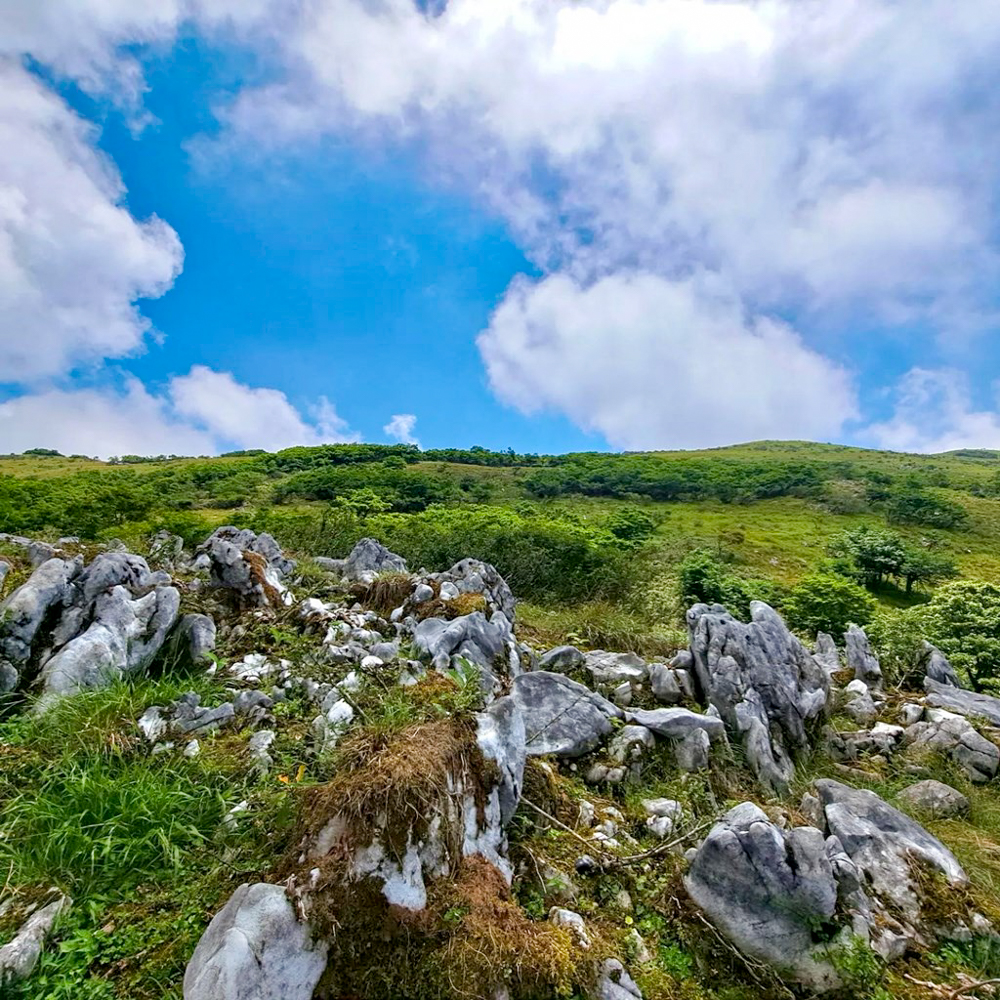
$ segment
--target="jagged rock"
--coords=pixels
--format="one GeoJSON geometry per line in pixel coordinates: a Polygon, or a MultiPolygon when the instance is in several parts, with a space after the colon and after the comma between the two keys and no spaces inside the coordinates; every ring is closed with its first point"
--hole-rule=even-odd
{"type": "Polygon", "coordinates": [[[884,903],[889,903],[907,920],[915,923],[920,920],[921,901],[912,866],[915,859],[938,872],[953,886],[966,885],[968,879],[954,855],[917,822],[889,805],[873,792],[849,787],[831,779],[821,779],[815,782],[816,792],[823,807],[829,833],[837,838],[844,851],[865,878],[868,888],[884,903]]]}
{"type": "Polygon", "coordinates": [[[925,640],[922,645],[917,667],[923,673],[925,677],[939,684],[959,688],[963,687],[957,674],[944,653],[925,640]]]}
{"type": "Polygon", "coordinates": [[[674,705],[683,700],[684,695],[680,683],[674,670],[662,664],[654,663],[648,667],[650,686],[656,700],[669,705],[674,705]]]}
{"type": "Polygon", "coordinates": [[[438,671],[460,666],[459,658],[466,660],[480,668],[483,691],[492,692],[504,677],[516,677],[520,671],[520,659],[509,621],[501,612],[497,611],[488,619],[480,611],[450,620],[435,618],[427,618],[417,624],[413,637],[414,646],[421,659],[429,661],[438,671]]]}
{"type": "Polygon", "coordinates": [[[562,673],[582,668],[585,662],[584,654],[574,646],[564,645],[549,650],[540,657],[538,664],[538,669],[551,672],[562,673]]]}
{"type": "Polygon", "coordinates": [[[680,770],[693,773],[708,767],[709,763],[710,737],[704,729],[693,729],[683,738],[675,742],[673,749],[677,765],[680,770]]]}
{"type": "MultiPolygon", "coordinates": [[[[474,594],[482,597],[486,605],[486,612],[491,615],[499,611],[511,623],[515,622],[516,600],[504,578],[494,566],[477,559],[467,558],[458,562],[448,570],[426,576],[421,582],[436,589],[441,600],[452,600],[464,594],[474,594]]],[[[407,607],[420,603],[413,594],[407,607]]]]}
{"type": "Polygon", "coordinates": [[[589,671],[596,684],[617,685],[623,682],[640,683],[647,678],[648,672],[645,660],[633,653],[620,653],[595,650],[584,654],[584,668],[589,671]]]}
{"type": "Polygon", "coordinates": [[[854,679],[846,686],[845,691],[849,697],[842,710],[861,726],[870,725],[878,716],[879,710],[872,698],[868,687],[861,679],[854,679]]]}
{"type": "Polygon", "coordinates": [[[829,679],[825,671],[789,631],[775,611],[762,602],[752,602],[750,624],[739,623],[720,606],[695,605],[687,614],[695,676],[700,693],[719,713],[731,735],[742,744],[749,765],[766,790],[776,794],[785,794],[794,771],[794,756],[809,749],[807,725],[823,715],[829,698],[829,679]]]}
{"type": "Polygon", "coordinates": [[[182,538],[165,530],[160,530],[150,539],[149,552],[149,563],[172,572],[184,567],[183,549],[184,544],[182,538]]]}
{"type": "Polygon", "coordinates": [[[94,601],[93,620],[86,631],[69,641],[45,663],[41,673],[44,695],[66,695],[86,688],[102,686],[121,677],[138,673],[146,669],[162,646],[177,617],[180,603],[180,593],[172,586],[159,586],[146,596],[133,600],[126,586],[116,585],[107,593],[98,593],[94,601]]]}
{"type": "Polygon", "coordinates": [[[948,683],[939,682],[929,676],[925,678],[924,685],[927,695],[926,701],[930,705],[948,710],[967,717],[984,719],[994,726],[1000,726],[1000,699],[989,695],[966,690],[948,683]]]}
{"type": "Polygon", "coordinates": [[[0,987],[28,977],[34,971],[46,941],[50,935],[58,917],[71,906],[71,900],[67,897],[61,894],[57,899],[36,910],[30,914],[10,941],[0,948],[0,987]]]}
{"type": "Polygon", "coordinates": [[[643,1000],[641,991],[618,959],[606,959],[602,966],[597,988],[597,1000],[643,1000]]]}
{"type": "Polygon", "coordinates": [[[942,819],[967,814],[970,808],[970,803],[967,797],[952,787],[936,780],[928,779],[917,783],[902,790],[897,796],[898,801],[912,811],[932,817],[942,819]]]}
{"type": "Polygon", "coordinates": [[[294,562],[286,557],[272,536],[266,533],[257,534],[248,529],[240,529],[230,526],[217,528],[198,549],[198,553],[208,557],[211,581],[214,585],[232,590],[249,606],[276,606],[286,602],[286,589],[282,579],[294,569],[294,562]]]}
{"type": "Polygon", "coordinates": [[[200,940],[186,969],[183,985],[184,1000],[310,1000],[326,965],[326,943],[312,940],[309,928],[300,922],[283,888],[265,883],[241,885],[211,922],[200,940]]]}
{"type": "Polygon", "coordinates": [[[608,763],[595,762],[585,776],[585,780],[591,784],[597,784],[601,782],[618,783],[629,777],[637,780],[641,774],[642,763],[646,755],[655,745],[655,738],[650,730],[642,726],[626,725],[616,732],[608,747],[608,763]]]}
{"type": "Polygon", "coordinates": [[[758,807],[748,802],[731,810],[715,825],[697,851],[684,882],[688,894],[722,933],[745,954],[787,972],[793,979],[821,992],[838,985],[837,976],[829,964],[816,957],[815,929],[833,919],[838,902],[837,883],[822,831],[808,826],[782,832],[758,807]]]}
{"type": "Polygon", "coordinates": [[[238,693],[232,702],[226,702],[214,707],[201,706],[201,696],[195,692],[188,692],[166,707],[154,705],[147,709],[137,722],[137,726],[150,743],[157,744],[164,736],[204,735],[232,725],[238,725],[243,728],[256,726],[272,717],[270,712],[274,704],[272,699],[260,691],[246,691],[238,693]]]}
{"type": "Polygon", "coordinates": [[[1000,748],[977,732],[968,720],[957,714],[937,708],[928,708],[924,714],[924,721],[916,723],[905,730],[904,741],[907,746],[935,748],[947,753],[966,773],[973,782],[982,783],[992,779],[1000,766],[1000,748]]]}
{"type": "Polygon", "coordinates": [[[560,674],[544,671],[531,671],[515,678],[511,695],[523,714],[527,738],[527,752],[530,757],[551,754],[562,757],[578,757],[594,749],[611,731],[610,718],[622,718],[622,710],[585,686],[560,674]]]}
{"type": "Polygon", "coordinates": [[[591,946],[590,938],[587,932],[585,922],[580,914],[564,908],[552,907],[549,912],[549,920],[554,925],[568,930],[579,948],[586,950],[591,946]]]}
{"type": "MultiPolygon", "coordinates": [[[[0,541],[12,545],[21,547],[25,550],[32,568],[36,569],[45,562],[62,554],[60,548],[39,540],[33,540],[22,536],[0,533],[0,541]]],[[[80,541],[78,539],[64,538],[59,540],[62,545],[80,541]]]]}
{"type": "Polygon", "coordinates": [[[813,656],[827,673],[831,677],[841,669],[840,659],[838,649],[834,640],[829,634],[820,631],[817,635],[813,656]]]}
{"type": "Polygon", "coordinates": [[[0,605],[0,691],[10,691],[17,685],[21,673],[29,663],[40,632],[69,604],[72,593],[71,584],[81,571],[82,560],[66,560],[55,558],[40,565],[23,585],[12,592],[0,605]]]}
{"type": "Polygon", "coordinates": [[[206,615],[193,613],[182,616],[169,637],[169,656],[178,667],[189,667],[208,662],[215,648],[217,633],[216,625],[212,618],[206,615]]]}
{"type": "Polygon", "coordinates": [[[878,692],[882,691],[883,677],[879,660],[872,649],[864,629],[856,625],[851,625],[845,634],[846,660],[848,669],[853,670],[855,678],[864,683],[871,692],[878,692]]]}
{"type": "Polygon", "coordinates": [[[389,572],[407,572],[406,560],[392,552],[381,543],[372,538],[365,538],[358,541],[343,563],[341,570],[342,576],[348,580],[367,584],[373,582],[378,575],[389,572]]]}

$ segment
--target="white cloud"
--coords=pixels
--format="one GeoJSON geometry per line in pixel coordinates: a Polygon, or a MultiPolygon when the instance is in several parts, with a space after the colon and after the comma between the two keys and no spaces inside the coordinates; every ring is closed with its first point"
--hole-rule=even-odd
{"type": "Polygon", "coordinates": [[[870,426],[867,430],[870,439],[880,447],[903,451],[935,453],[965,448],[1000,449],[1000,386],[994,386],[994,404],[998,409],[989,410],[977,409],[974,404],[968,378],[962,373],[953,369],[930,369],[914,368],[903,377],[896,389],[894,410],[890,420],[870,426]]]}
{"type": "Polygon", "coordinates": [[[521,279],[513,284],[478,341],[496,395],[528,414],[550,408],[565,413],[579,426],[602,433],[615,446],[630,449],[715,446],[742,440],[775,437],[825,438],[839,434],[845,421],[857,415],[854,393],[847,373],[810,349],[790,327],[770,319],[746,317],[735,299],[708,276],[673,282],[652,274],[613,275],[585,288],[565,275],[554,275],[536,284],[521,279]]]}
{"type": "Polygon", "coordinates": [[[94,130],[18,64],[0,59],[0,207],[0,382],[26,382],[62,373],[79,363],[126,356],[139,350],[149,326],[133,304],[139,298],[163,295],[181,268],[182,250],[175,232],[157,217],[139,223],[122,204],[124,190],[114,166],[94,149],[94,130]]]}
{"type": "Polygon", "coordinates": [[[401,443],[419,446],[419,441],[413,434],[417,420],[416,416],[412,414],[397,414],[392,416],[387,424],[382,428],[385,434],[401,443]]]}
{"type": "Polygon", "coordinates": [[[304,445],[358,440],[355,435],[350,434],[328,400],[322,399],[319,405],[319,421],[316,425],[307,423],[282,392],[269,388],[251,388],[236,381],[232,374],[215,371],[197,364],[186,376],[176,377],[170,381],[169,392],[177,414],[210,432],[215,438],[233,443],[238,447],[255,447],[276,450],[293,445],[304,445]]]}
{"type": "Polygon", "coordinates": [[[236,381],[232,375],[195,365],[187,375],[171,378],[162,394],[151,394],[136,378],[126,378],[122,386],[93,389],[51,389],[24,395],[0,404],[0,438],[6,451],[19,452],[32,447],[52,447],[66,454],[83,454],[104,457],[125,454],[211,454],[238,448],[280,449],[285,447],[357,440],[328,400],[321,399],[310,422],[297,411],[284,394],[273,389],[249,387],[236,381]]]}

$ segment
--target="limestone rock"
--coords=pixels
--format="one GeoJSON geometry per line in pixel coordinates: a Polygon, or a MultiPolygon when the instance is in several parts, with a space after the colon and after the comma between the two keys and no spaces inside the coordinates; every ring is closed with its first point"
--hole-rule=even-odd
{"type": "Polygon", "coordinates": [[[574,646],[564,645],[549,650],[540,657],[537,668],[545,671],[561,673],[582,668],[585,661],[584,654],[574,646]]]}
{"type": "Polygon", "coordinates": [[[477,559],[467,558],[460,561],[446,571],[428,576],[427,580],[437,583],[443,597],[446,586],[450,590],[452,598],[464,594],[476,594],[482,596],[486,604],[488,613],[492,615],[499,611],[512,625],[515,621],[516,611],[516,600],[507,582],[494,566],[477,559]]]}
{"type": "Polygon", "coordinates": [[[365,538],[358,541],[343,563],[341,570],[343,577],[353,582],[370,583],[380,574],[390,572],[407,572],[407,566],[404,559],[392,552],[381,543],[372,538],[365,538]]]}
{"type": "Polygon", "coordinates": [[[846,658],[848,668],[853,670],[855,678],[865,684],[872,693],[882,691],[883,677],[879,660],[872,649],[864,629],[852,624],[845,634],[846,658]]]}
{"type": "Polygon", "coordinates": [[[438,618],[427,618],[417,624],[413,636],[413,642],[419,657],[441,670],[460,666],[459,657],[479,667],[484,691],[493,692],[504,678],[517,676],[520,671],[520,659],[509,621],[502,612],[497,611],[488,619],[481,611],[449,620],[438,618]]]}
{"type": "Polygon", "coordinates": [[[212,618],[206,615],[193,613],[182,616],[171,633],[169,640],[169,655],[177,666],[185,667],[206,664],[215,648],[217,633],[216,625],[212,618]]]}
{"type": "Polygon", "coordinates": [[[1000,726],[1000,699],[992,696],[962,689],[951,684],[938,681],[928,675],[924,682],[928,704],[940,708],[971,718],[981,718],[996,726],[1000,726]]]}
{"type": "Polygon", "coordinates": [[[817,635],[813,656],[831,678],[836,673],[841,669],[840,659],[838,649],[834,640],[829,634],[820,631],[817,635]]]}
{"type": "Polygon", "coordinates": [[[845,687],[845,692],[848,697],[843,709],[847,715],[860,725],[865,726],[870,725],[877,718],[879,711],[872,697],[868,687],[861,679],[854,679],[845,687]]]}
{"type": "Polygon", "coordinates": [[[924,713],[924,720],[905,729],[904,741],[907,746],[936,748],[946,753],[963,768],[972,782],[982,783],[992,779],[1000,766],[1000,748],[984,737],[962,716],[939,708],[929,708],[924,713]]]}
{"type": "Polygon", "coordinates": [[[684,694],[675,671],[665,665],[655,663],[649,665],[649,674],[650,686],[654,695],[659,702],[670,705],[677,704],[683,700],[684,694]]]}
{"type": "Polygon", "coordinates": [[[286,558],[274,538],[266,533],[257,534],[248,529],[240,529],[230,526],[224,526],[217,529],[198,549],[198,553],[208,557],[211,581],[214,585],[234,591],[244,603],[255,607],[280,605],[286,602],[286,588],[282,580],[294,569],[294,562],[286,558]]]}
{"type": "Polygon", "coordinates": [[[684,881],[688,893],[718,929],[744,953],[777,968],[785,970],[797,981],[821,992],[837,985],[837,976],[829,964],[814,956],[818,948],[813,929],[832,920],[838,903],[837,883],[822,831],[806,826],[787,831],[779,830],[756,805],[746,802],[727,813],[700,846],[684,881]]]}
{"type": "Polygon", "coordinates": [[[531,671],[515,678],[511,695],[523,714],[526,733],[527,752],[529,756],[552,754],[563,757],[578,757],[594,749],[611,731],[610,719],[622,717],[621,709],[583,685],[560,674],[544,671],[531,671]]]}
{"type": "Polygon", "coordinates": [[[637,710],[625,713],[627,721],[644,726],[660,736],[671,739],[684,739],[693,730],[703,730],[712,739],[722,739],[725,734],[725,726],[721,718],[699,714],[684,708],[675,707],[647,710],[637,710]]]}
{"type": "Polygon", "coordinates": [[[298,920],[293,906],[282,887],[265,883],[241,885],[211,922],[196,947],[185,973],[183,985],[183,1000],[310,1000],[326,965],[326,943],[312,941],[309,929],[298,920]]]}
{"type": "Polygon", "coordinates": [[[897,800],[911,811],[934,818],[947,818],[967,814],[970,808],[970,803],[967,797],[952,787],[936,780],[928,779],[905,788],[897,796],[897,800]]]}
{"type": "Polygon", "coordinates": [[[596,993],[597,1000],[643,1000],[641,990],[632,978],[617,959],[607,959],[602,965],[596,993]]]}
{"type": "Polygon", "coordinates": [[[646,679],[648,672],[645,661],[636,654],[609,652],[602,650],[595,650],[584,654],[584,668],[589,671],[595,683],[607,685],[617,685],[623,682],[639,683],[646,679]]]}
{"type": "Polygon", "coordinates": [[[46,941],[51,933],[58,917],[69,908],[71,902],[68,897],[62,895],[30,914],[10,941],[0,948],[0,987],[28,977],[34,971],[46,941]]]}
{"type": "Polygon", "coordinates": [[[925,677],[939,684],[959,688],[963,686],[957,674],[947,658],[943,653],[929,642],[923,641],[918,663],[918,669],[922,671],[925,677]]]}
{"type": "Polygon", "coordinates": [[[807,726],[825,714],[831,686],[826,672],[791,633],[774,610],[762,602],[752,602],[750,624],[739,622],[720,606],[695,605],[687,613],[693,663],[699,692],[718,712],[732,737],[742,744],[749,765],[765,789],[774,794],[785,794],[794,771],[794,756],[809,749],[807,726]]]}

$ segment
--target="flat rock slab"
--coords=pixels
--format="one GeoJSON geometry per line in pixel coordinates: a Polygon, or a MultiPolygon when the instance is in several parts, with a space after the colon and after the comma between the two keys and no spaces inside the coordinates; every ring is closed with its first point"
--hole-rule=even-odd
{"type": "Polygon", "coordinates": [[[991,696],[970,691],[957,687],[952,684],[934,680],[931,676],[926,676],[924,686],[927,693],[927,703],[932,706],[946,709],[969,718],[981,718],[996,726],[1000,726],[1000,699],[991,696]]]}
{"type": "Polygon", "coordinates": [[[948,785],[930,778],[910,786],[899,793],[896,798],[903,805],[914,812],[934,818],[947,818],[967,814],[970,808],[969,799],[962,793],[948,785]]]}
{"type": "Polygon", "coordinates": [[[523,714],[525,723],[527,752],[530,757],[551,754],[564,757],[578,757],[594,749],[612,730],[610,719],[623,717],[621,709],[583,685],[560,674],[546,671],[533,671],[519,676],[514,680],[511,695],[523,714]]]}
{"type": "Polygon", "coordinates": [[[672,739],[683,739],[693,730],[704,730],[713,741],[724,736],[725,726],[721,719],[717,717],[699,714],[684,708],[675,707],[649,710],[638,710],[626,713],[627,721],[644,726],[660,736],[672,739]]]}

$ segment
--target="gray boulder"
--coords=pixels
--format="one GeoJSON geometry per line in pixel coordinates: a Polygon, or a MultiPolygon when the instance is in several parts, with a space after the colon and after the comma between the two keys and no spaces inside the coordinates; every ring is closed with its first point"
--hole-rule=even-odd
{"type": "Polygon", "coordinates": [[[963,686],[957,674],[947,658],[943,653],[929,642],[923,641],[917,665],[925,677],[939,684],[959,688],[963,686]]]}
{"type": "Polygon", "coordinates": [[[390,572],[407,572],[407,566],[404,559],[392,552],[381,543],[372,538],[365,538],[358,541],[343,563],[342,576],[351,582],[370,583],[380,574],[390,572]]]}
{"type": "Polygon", "coordinates": [[[648,667],[650,685],[653,695],[659,702],[670,705],[676,704],[682,701],[684,697],[684,692],[674,670],[662,664],[654,663],[648,667]]]}
{"type": "Polygon", "coordinates": [[[948,818],[967,814],[971,806],[967,797],[957,790],[939,781],[928,779],[905,788],[896,797],[898,802],[910,811],[938,819],[948,818]]]}
{"type": "Polygon", "coordinates": [[[957,714],[938,708],[928,708],[924,713],[924,719],[906,728],[903,741],[909,748],[932,748],[946,754],[961,767],[973,783],[984,783],[992,779],[1000,767],[1000,748],[977,731],[968,720],[957,714]]]}
{"type": "Polygon", "coordinates": [[[60,895],[57,899],[36,910],[30,914],[9,942],[0,948],[0,988],[16,981],[25,979],[34,971],[46,941],[51,934],[57,919],[72,904],[68,897],[60,895]]]}
{"type": "Polygon", "coordinates": [[[283,887],[263,883],[241,885],[211,922],[196,947],[185,973],[183,984],[183,1000],[310,1000],[326,965],[326,944],[312,940],[309,928],[299,921],[283,887]]]}
{"type": "Polygon", "coordinates": [[[912,866],[915,860],[938,872],[953,886],[964,886],[968,880],[958,861],[946,847],[917,822],[891,806],[873,792],[849,787],[831,779],[819,779],[814,786],[823,809],[829,833],[837,838],[844,851],[864,877],[869,889],[885,904],[889,904],[908,921],[916,923],[920,919],[921,901],[912,866]]]}
{"type": "Polygon", "coordinates": [[[595,650],[584,654],[584,667],[591,675],[595,683],[615,686],[624,682],[637,685],[648,677],[648,669],[644,660],[635,653],[608,652],[603,650],[595,650]]]}
{"type": "Polygon", "coordinates": [[[93,620],[84,632],[69,641],[45,663],[41,673],[43,696],[65,695],[87,688],[103,686],[124,676],[140,673],[147,668],[163,644],[176,619],[180,603],[180,595],[174,587],[160,586],[143,597],[132,599],[128,588],[119,585],[95,598],[93,620]]]}
{"type": "Polygon", "coordinates": [[[928,675],[925,679],[924,686],[927,693],[927,704],[971,718],[983,719],[995,726],[1000,726],[1000,699],[989,695],[969,691],[948,683],[937,681],[928,675]]]}
{"type": "Polygon", "coordinates": [[[826,713],[831,683],[826,672],[791,633],[774,610],[762,602],[752,602],[750,624],[739,622],[720,606],[695,605],[687,613],[693,666],[700,695],[718,711],[732,738],[742,744],[750,767],[768,793],[784,794],[794,773],[794,756],[807,751],[810,745],[807,727],[826,713]]]}
{"type": "Polygon", "coordinates": [[[621,709],[583,685],[560,674],[544,671],[531,671],[515,678],[511,695],[523,714],[526,733],[527,755],[532,756],[551,754],[562,757],[576,758],[591,751],[611,732],[610,718],[622,718],[621,709]]]}
{"type": "Polygon", "coordinates": [[[549,650],[540,657],[538,664],[538,669],[551,672],[562,673],[582,668],[585,662],[584,654],[574,646],[564,645],[549,650]]]}
{"type": "Polygon", "coordinates": [[[182,616],[173,630],[169,639],[170,648],[169,653],[175,664],[181,666],[192,666],[207,662],[215,648],[217,633],[216,625],[212,618],[203,614],[192,613],[182,616]]]}
{"type": "Polygon", "coordinates": [[[520,657],[510,624],[502,612],[497,611],[488,619],[481,611],[449,620],[438,618],[427,618],[417,624],[413,634],[413,643],[419,657],[439,670],[458,667],[462,659],[479,667],[483,691],[493,693],[504,678],[515,677],[520,671],[520,657]]]}
{"type": "Polygon", "coordinates": [[[859,679],[854,679],[848,683],[845,689],[847,699],[843,707],[843,712],[860,725],[865,726],[870,725],[878,717],[879,711],[878,707],[872,698],[871,692],[865,683],[859,679]]]}
{"type": "Polygon", "coordinates": [[[883,678],[880,663],[871,646],[864,629],[852,624],[845,634],[846,660],[848,669],[853,670],[855,678],[865,684],[871,692],[882,692],[883,678]]]}
{"type": "Polygon", "coordinates": [[[703,730],[712,739],[722,739],[725,735],[725,725],[719,717],[699,714],[684,708],[675,707],[647,710],[638,710],[626,713],[626,720],[645,727],[662,737],[670,739],[684,739],[693,730],[703,730]]]}
{"type": "Polygon", "coordinates": [[[819,945],[814,931],[834,918],[838,900],[837,882],[822,831],[808,826],[782,832],[758,807],[748,802],[731,810],[716,824],[697,851],[684,882],[689,895],[715,925],[740,951],[788,974],[794,980],[820,992],[838,985],[837,977],[829,963],[816,956],[819,945]]]}
{"type": "Polygon", "coordinates": [[[607,959],[602,964],[596,992],[597,1000],[644,1000],[640,989],[619,960],[615,959],[607,959]]]}
{"type": "Polygon", "coordinates": [[[185,561],[183,550],[184,543],[182,538],[165,530],[160,530],[151,538],[149,546],[149,562],[171,572],[184,568],[185,561]]]}
{"type": "Polygon", "coordinates": [[[55,558],[47,561],[37,568],[26,582],[7,597],[0,605],[0,691],[13,690],[32,657],[36,644],[45,630],[70,602],[73,594],[71,585],[82,569],[82,560],[66,560],[55,558]]]}
{"type": "Polygon", "coordinates": [[[232,526],[224,526],[217,529],[197,550],[199,555],[207,557],[209,562],[210,578],[213,585],[233,591],[244,604],[257,607],[286,603],[286,588],[282,579],[294,570],[294,562],[286,558],[274,538],[266,533],[257,534],[248,529],[238,529],[232,526]]]}

